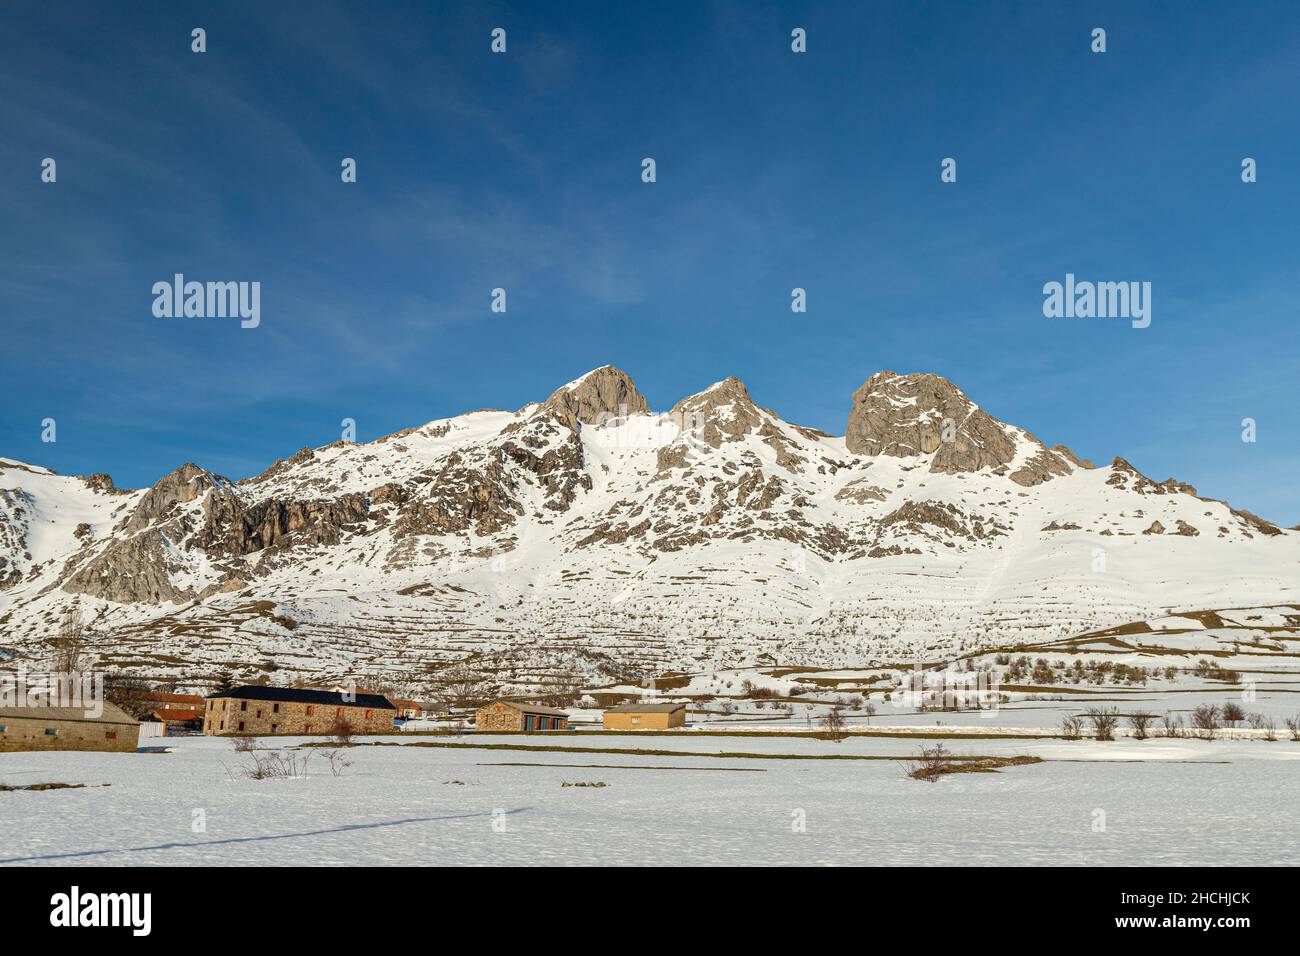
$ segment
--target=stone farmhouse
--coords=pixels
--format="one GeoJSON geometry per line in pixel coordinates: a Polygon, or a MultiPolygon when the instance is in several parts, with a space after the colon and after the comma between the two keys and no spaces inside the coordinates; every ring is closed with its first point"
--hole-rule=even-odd
{"type": "Polygon", "coordinates": [[[388,734],[394,732],[395,706],[383,695],[363,693],[353,695],[332,691],[248,685],[207,697],[202,730],[207,735],[332,735],[339,720],[345,720],[354,734],[388,734]]]}
{"type": "Polygon", "coordinates": [[[534,704],[503,700],[499,700],[483,706],[476,711],[475,728],[477,732],[525,732],[566,730],[568,725],[568,714],[563,710],[534,704]]]}
{"type": "Polygon", "coordinates": [[[21,706],[0,708],[0,752],[50,750],[133,752],[138,748],[140,724],[114,704],[104,701],[100,715],[92,718],[83,707],[40,706],[36,707],[21,706]]]}

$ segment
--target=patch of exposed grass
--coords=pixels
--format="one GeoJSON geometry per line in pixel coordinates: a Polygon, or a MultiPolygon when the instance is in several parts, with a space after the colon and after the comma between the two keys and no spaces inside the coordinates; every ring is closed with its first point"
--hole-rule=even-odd
{"type": "Polygon", "coordinates": [[[1000,757],[982,756],[964,759],[950,753],[941,743],[931,747],[923,747],[918,755],[907,758],[912,765],[905,775],[912,779],[934,782],[944,775],[956,773],[995,773],[1004,767],[1043,763],[1042,758],[1033,756],[1000,757]]]}

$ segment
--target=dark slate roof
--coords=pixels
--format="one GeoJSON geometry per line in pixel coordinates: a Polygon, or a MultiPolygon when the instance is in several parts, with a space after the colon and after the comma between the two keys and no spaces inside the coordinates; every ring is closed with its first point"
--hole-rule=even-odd
{"type": "Polygon", "coordinates": [[[643,704],[639,703],[626,704],[607,708],[607,712],[624,713],[671,713],[679,709],[683,709],[688,705],[680,703],[643,704]]]}
{"type": "Polygon", "coordinates": [[[330,691],[274,687],[255,685],[245,685],[226,692],[210,695],[209,699],[227,698],[279,702],[295,702],[336,706],[347,706],[377,709],[396,709],[386,697],[377,694],[357,693],[352,701],[347,701],[342,693],[330,691]]]}

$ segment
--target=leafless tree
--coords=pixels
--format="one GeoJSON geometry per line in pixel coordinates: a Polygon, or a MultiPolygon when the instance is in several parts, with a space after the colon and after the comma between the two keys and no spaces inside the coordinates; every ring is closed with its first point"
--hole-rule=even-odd
{"type": "Polygon", "coordinates": [[[109,672],[104,675],[104,695],[107,700],[119,707],[131,716],[139,719],[150,713],[157,706],[152,696],[153,688],[149,683],[138,677],[117,672],[109,672]]]}
{"type": "Polygon", "coordinates": [[[483,703],[490,694],[490,688],[480,674],[469,665],[461,663],[443,670],[438,676],[442,694],[459,706],[473,706],[483,703]]]}
{"type": "Polygon", "coordinates": [[[1197,735],[1205,739],[1213,739],[1220,727],[1221,710],[1217,705],[1203,704],[1194,709],[1191,716],[1192,725],[1197,731],[1197,735]]]}
{"type": "Polygon", "coordinates": [[[1068,715],[1062,719],[1062,730],[1063,736],[1067,739],[1080,739],[1082,735],[1083,725],[1083,719],[1076,715],[1068,715]]]}
{"type": "Polygon", "coordinates": [[[1246,719],[1246,715],[1241,706],[1234,702],[1229,701],[1223,705],[1221,713],[1222,721],[1230,728],[1234,728],[1239,723],[1246,719]]]}
{"type": "Polygon", "coordinates": [[[825,732],[824,737],[838,742],[847,736],[845,729],[846,724],[841,709],[837,706],[831,709],[820,721],[825,732]]]}
{"type": "Polygon", "coordinates": [[[62,674],[76,674],[81,673],[85,664],[83,657],[90,638],[79,607],[71,607],[65,613],[60,623],[58,634],[53,642],[54,648],[52,667],[54,672],[62,674]]]}
{"type": "Polygon", "coordinates": [[[1137,739],[1142,740],[1147,738],[1149,734],[1148,730],[1156,718],[1154,714],[1143,712],[1135,712],[1126,716],[1133,730],[1133,736],[1137,739]]]}
{"type": "Polygon", "coordinates": [[[1118,712],[1113,709],[1095,708],[1085,710],[1085,717],[1092,722],[1096,739],[1100,741],[1110,741],[1114,739],[1114,731],[1118,721],[1118,712]]]}

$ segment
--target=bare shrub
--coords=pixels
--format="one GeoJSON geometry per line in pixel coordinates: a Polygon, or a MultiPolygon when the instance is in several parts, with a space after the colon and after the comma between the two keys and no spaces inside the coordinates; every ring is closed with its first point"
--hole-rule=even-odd
{"type": "Polygon", "coordinates": [[[1165,713],[1161,718],[1163,730],[1163,736],[1169,738],[1180,738],[1186,736],[1185,724],[1182,717],[1177,717],[1169,713],[1165,713]]]}
{"type": "Polygon", "coordinates": [[[1143,712],[1135,712],[1126,716],[1133,731],[1133,736],[1137,739],[1141,740],[1146,739],[1149,735],[1149,729],[1156,718],[1154,714],[1143,712]]]}
{"type": "Polygon", "coordinates": [[[235,752],[240,753],[252,752],[254,750],[256,738],[248,734],[243,734],[233,738],[233,744],[235,752]]]}
{"type": "Polygon", "coordinates": [[[1083,719],[1076,715],[1068,715],[1062,719],[1062,735],[1067,739],[1076,740],[1081,738],[1083,727],[1083,719]]]}
{"type": "Polygon", "coordinates": [[[1097,708],[1093,707],[1085,711],[1085,717],[1092,722],[1095,738],[1100,741],[1110,741],[1114,739],[1114,731],[1118,722],[1119,715],[1117,711],[1113,709],[1097,708]]]}
{"type": "Polygon", "coordinates": [[[824,731],[823,737],[837,742],[844,739],[847,735],[845,729],[846,723],[839,707],[838,706],[831,709],[820,721],[824,731]]]}
{"type": "Polygon", "coordinates": [[[1291,741],[1300,741],[1300,714],[1293,717],[1284,719],[1285,724],[1289,732],[1291,741]]]}
{"type": "Polygon", "coordinates": [[[1197,733],[1198,737],[1205,739],[1214,739],[1221,725],[1221,711],[1217,705],[1203,704],[1194,709],[1191,716],[1191,722],[1197,733]]]}
{"type": "Polygon", "coordinates": [[[909,759],[909,769],[905,772],[908,778],[930,782],[935,782],[943,773],[952,755],[941,742],[931,746],[922,746],[917,756],[909,759]]]}
{"type": "Polygon", "coordinates": [[[292,751],[269,751],[260,754],[255,752],[250,754],[251,764],[241,768],[239,775],[246,778],[255,780],[274,779],[296,779],[305,778],[311,752],[303,753],[292,751]]]}
{"type": "Polygon", "coordinates": [[[332,735],[338,744],[344,746],[348,746],[352,744],[353,728],[351,724],[344,715],[340,714],[335,717],[331,730],[332,735]]]}
{"type": "Polygon", "coordinates": [[[318,752],[328,761],[331,772],[333,776],[337,777],[341,776],[346,769],[352,766],[352,761],[348,760],[344,751],[336,749],[331,750],[322,750],[318,752]]]}
{"type": "Polygon", "coordinates": [[[1221,719],[1229,728],[1233,728],[1239,723],[1246,719],[1246,715],[1242,707],[1234,702],[1228,702],[1223,705],[1221,712],[1221,719]]]}

